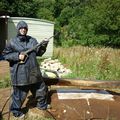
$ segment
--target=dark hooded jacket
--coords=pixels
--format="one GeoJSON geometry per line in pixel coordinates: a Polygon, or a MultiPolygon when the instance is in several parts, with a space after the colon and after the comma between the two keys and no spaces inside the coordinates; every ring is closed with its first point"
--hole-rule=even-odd
{"type": "Polygon", "coordinates": [[[20,63],[19,56],[20,53],[25,51],[31,48],[37,44],[38,44],[37,40],[34,38],[30,36],[22,36],[18,34],[16,37],[11,40],[10,41],[6,46],[3,52],[5,60],[8,60],[10,64],[10,70],[12,82],[13,85],[18,86],[33,84],[35,83],[40,82],[41,78],[41,74],[39,66],[37,61],[36,56],[41,56],[45,53],[47,44],[46,46],[41,46],[37,49],[28,54],[28,56],[25,62],[26,63],[20,63]]]}

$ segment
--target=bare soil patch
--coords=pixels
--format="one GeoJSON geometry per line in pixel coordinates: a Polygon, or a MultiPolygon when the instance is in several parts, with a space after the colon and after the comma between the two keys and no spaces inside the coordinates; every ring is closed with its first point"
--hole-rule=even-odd
{"type": "MultiPolygon", "coordinates": [[[[51,90],[49,96],[50,97],[49,102],[51,103],[52,107],[53,108],[48,111],[40,111],[36,109],[35,105],[35,101],[29,97],[26,100],[23,107],[27,109],[28,110],[28,114],[34,116],[50,117],[56,120],[120,120],[120,94],[115,92],[109,91],[107,91],[113,95],[114,95],[114,101],[106,100],[93,99],[89,99],[89,106],[86,99],[65,99],[63,100],[58,98],[57,90],[51,90]]],[[[8,88],[6,89],[0,89],[0,111],[5,103],[5,102],[8,98],[10,94],[10,89],[8,88]]],[[[8,115],[9,102],[8,102],[3,112],[3,118],[7,119],[8,115]]]]}

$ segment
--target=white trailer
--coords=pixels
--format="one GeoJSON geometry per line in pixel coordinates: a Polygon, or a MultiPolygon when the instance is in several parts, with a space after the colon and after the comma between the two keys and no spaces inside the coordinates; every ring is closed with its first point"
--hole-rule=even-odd
{"type": "MultiPolygon", "coordinates": [[[[38,42],[41,42],[43,39],[48,38],[52,36],[53,36],[54,32],[54,23],[50,21],[39,19],[32,18],[22,17],[13,17],[5,16],[1,16],[0,19],[0,44],[1,42],[0,46],[0,50],[1,52],[4,48],[6,43],[7,42],[17,34],[16,27],[17,23],[22,20],[26,22],[28,25],[28,35],[32,36],[38,40],[38,42]]],[[[43,56],[44,57],[51,57],[53,54],[53,42],[54,38],[52,38],[49,43],[47,47],[47,50],[43,56]]]]}

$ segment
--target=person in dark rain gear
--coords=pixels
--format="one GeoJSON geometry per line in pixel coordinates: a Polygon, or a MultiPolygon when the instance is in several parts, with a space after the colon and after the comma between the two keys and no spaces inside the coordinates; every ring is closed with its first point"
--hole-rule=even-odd
{"type": "Polygon", "coordinates": [[[37,40],[34,38],[28,35],[27,34],[28,30],[28,26],[26,22],[24,21],[19,21],[17,25],[17,35],[13,38],[12,38],[3,51],[4,59],[10,62],[10,70],[12,83],[13,89],[12,98],[12,102],[10,107],[10,111],[12,112],[15,117],[23,117],[24,115],[21,108],[24,102],[29,91],[30,91],[37,101],[37,103],[36,107],[42,110],[46,110],[48,108],[47,99],[47,91],[48,91],[47,87],[44,82],[42,78],[40,69],[37,61],[36,56],[41,56],[45,53],[48,42],[45,41],[42,45],[33,51],[29,53],[27,59],[24,63],[20,63],[21,60],[22,62],[25,58],[27,56],[21,53],[31,48],[37,44],[38,44],[37,40]]]}

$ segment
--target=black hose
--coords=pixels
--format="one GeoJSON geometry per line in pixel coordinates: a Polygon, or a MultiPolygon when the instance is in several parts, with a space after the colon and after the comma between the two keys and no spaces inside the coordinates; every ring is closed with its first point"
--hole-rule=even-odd
{"type": "Polygon", "coordinates": [[[55,117],[50,111],[46,110],[54,120],[57,120],[55,117]]]}
{"type": "Polygon", "coordinates": [[[0,112],[0,120],[2,119],[3,114],[2,114],[7,103],[10,99],[12,95],[9,96],[9,97],[5,102],[3,106],[1,111],[0,112]]]}

